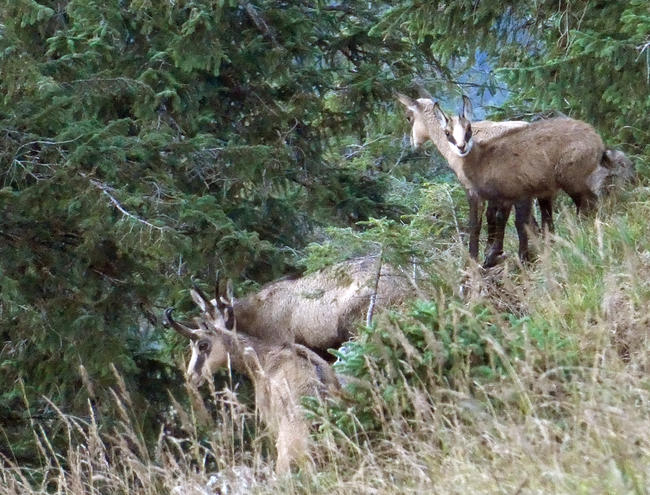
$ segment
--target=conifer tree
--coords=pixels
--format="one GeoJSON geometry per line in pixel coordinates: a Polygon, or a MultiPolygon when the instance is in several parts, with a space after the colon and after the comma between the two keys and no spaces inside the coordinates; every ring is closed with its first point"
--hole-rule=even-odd
{"type": "MultiPolygon", "coordinates": [[[[384,63],[388,56],[408,48],[395,38],[368,34],[378,14],[363,1],[339,6],[326,2],[288,4],[272,0],[242,1],[195,0],[174,2],[71,0],[22,0],[0,4],[0,122],[0,321],[4,347],[0,361],[6,386],[0,393],[0,418],[13,426],[8,435],[25,433],[29,414],[19,412],[25,399],[31,404],[31,418],[44,418],[53,411],[41,397],[46,395],[65,412],[86,412],[87,390],[81,386],[80,365],[84,365],[98,392],[115,383],[112,364],[137,394],[142,410],[161,411],[167,398],[165,390],[181,379],[170,357],[171,342],[160,341],[160,313],[165,306],[179,303],[189,309],[186,287],[192,274],[206,279],[213,268],[222,268],[230,276],[262,282],[282,274],[318,225],[347,224],[393,211],[383,198],[386,176],[328,157],[327,152],[363,137],[369,117],[391,95],[386,80],[396,76],[384,63]]],[[[95,398],[98,414],[112,414],[101,395],[95,398]]]]}

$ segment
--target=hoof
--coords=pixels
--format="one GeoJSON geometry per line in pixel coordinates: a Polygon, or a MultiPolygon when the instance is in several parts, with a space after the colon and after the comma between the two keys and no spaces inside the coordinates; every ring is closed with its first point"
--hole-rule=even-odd
{"type": "Polygon", "coordinates": [[[496,253],[489,253],[486,257],[484,262],[482,266],[485,269],[491,268],[500,264],[508,257],[503,251],[500,251],[496,253]]]}

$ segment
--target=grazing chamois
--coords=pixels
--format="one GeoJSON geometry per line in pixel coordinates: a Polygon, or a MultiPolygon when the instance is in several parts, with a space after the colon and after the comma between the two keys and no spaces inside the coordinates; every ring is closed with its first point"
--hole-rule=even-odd
{"type": "MultiPolygon", "coordinates": [[[[342,262],[302,277],[277,280],[264,285],[260,290],[232,302],[232,311],[241,332],[253,337],[259,337],[270,343],[294,342],[305,346],[326,357],[326,349],[338,347],[352,336],[356,326],[363,318],[374,295],[376,308],[385,307],[403,301],[413,290],[406,276],[390,265],[381,263],[377,257],[365,257],[342,262]]],[[[218,319],[221,314],[219,289],[217,284],[215,297],[203,310],[205,314],[218,319]]],[[[195,299],[196,304],[201,304],[200,300],[195,299]]]]}
{"type": "MultiPolygon", "coordinates": [[[[457,158],[449,146],[445,133],[438,123],[434,113],[434,101],[430,97],[414,99],[398,93],[396,98],[406,109],[407,119],[411,125],[411,146],[415,149],[419,148],[430,139],[449,164],[457,158]]],[[[489,200],[487,207],[486,216],[488,232],[485,260],[483,266],[488,267],[495,265],[501,257],[503,246],[503,235],[497,235],[496,227],[499,223],[498,217],[505,226],[511,207],[502,205],[499,201],[489,200]]],[[[457,176],[465,189],[469,205],[469,254],[474,259],[478,259],[479,239],[482,221],[483,201],[469,186],[464,177],[457,176]]],[[[472,140],[485,141],[492,139],[512,130],[528,126],[526,121],[506,121],[502,122],[480,121],[472,124],[472,140]]],[[[525,198],[515,202],[517,232],[520,242],[519,254],[522,259],[528,258],[527,235],[524,231],[524,215],[530,215],[532,198],[525,198]]],[[[552,200],[545,198],[538,198],[542,217],[542,228],[552,229],[551,216],[552,200]]],[[[457,169],[451,167],[457,175],[457,169]]]]}
{"type": "MultiPolygon", "coordinates": [[[[300,403],[302,396],[322,397],[337,393],[340,389],[340,384],[330,364],[308,348],[294,343],[275,344],[238,331],[231,291],[229,297],[220,299],[218,306],[219,318],[204,314],[199,320],[199,328],[195,329],[182,324],[172,318],[172,308],[165,310],[167,323],[180,334],[190,339],[192,355],[187,372],[188,377],[193,384],[200,386],[206,379],[210,379],[216,370],[230,365],[231,369],[248,376],[254,385],[256,408],[262,420],[275,438],[276,454],[276,470],[279,474],[289,472],[292,465],[302,465],[310,460],[309,451],[309,424],[300,403]]],[[[209,308],[213,304],[193,289],[192,296],[195,301],[201,301],[200,308],[209,308]]]]}
{"type": "MultiPolygon", "coordinates": [[[[462,112],[457,116],[449,118],[436,102],[433,107],[433,113],[446,136],[452,158],[449,164],[463,184],[482,199],[499,201],[506,208],[520,200],[533,197],[541,198],[550,202],[558,190],[563,189],[573,200],[579,213],[595,205],[604,181],[611,173],[601,165],[606,150],[601,138],[592,126],[584,122],[568,118],[557,118],[533,122],[527,126],[510,130],[497,137],[484,141],[472,139],[472,109],[470,100],[464,96],[462,112]]],[[[530,212],[521,211],[517,220],[522,226],[523,238],[520,237],[520,254],[524,244],[527,253],[527,227],[530,217],[530,212]]],[[[505,225],[504,218],[497,218],[496,235],[502,238],[505,225]]],[[[543,224],[552,225],[552,210],[548,209],[543,215],[543,224]]]]}

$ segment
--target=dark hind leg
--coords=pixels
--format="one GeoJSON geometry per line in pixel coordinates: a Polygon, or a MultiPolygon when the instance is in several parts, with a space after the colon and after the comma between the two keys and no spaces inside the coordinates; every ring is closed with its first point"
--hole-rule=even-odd
{"type": "Polygon", "coordinates": [[[522,262],[529,262],[528,232],[532,224],[532,199],[528,198],[528,199],[518,201],[515,205],[515,224],[519,240],[519,257],[522,262]]]}
{"type": "Polygon", "coordinates": [[[598,196],[590,191],[588,191],[582,195],[581,207],[579,213],[583,214],[588,214],[596,209],[598,205],[598,196]]]}
{"type": "Polygon", "coordinates": [[[496,228],[498,209],[499,206],[497,202],[493,200],[487,202],[486,216],[487,232],[487,240],[485,248],[485,255],[487,256],[491,249],[495,241],[496,232],[496,228]]]}
{"type": "Polygon", "coordinates": [[[570,196],[574,203],[576,207],[576,211],[578,215],[581,213],[582,197],[582,195],[578,194],[570,194],[570,196]]]}
{"type": "Polygon", "coordinates": [[[552,210],[553,206],[553,198],[538,198],[538,202],[540,210],[541,216],[542,231],[545,236],[547,232],[552,233],[554,232],[553,217],[552,219],[553,212],[552,210]]]}

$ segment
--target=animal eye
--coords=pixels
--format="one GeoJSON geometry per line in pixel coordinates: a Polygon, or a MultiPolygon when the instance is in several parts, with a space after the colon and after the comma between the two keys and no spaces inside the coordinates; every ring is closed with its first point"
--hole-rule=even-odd
{"type": "Polygon", "coordinates": [[[450,131],[448,130],[446,130],[444,131],[446,136],[449,137],[450,135],[450,131]]]}
{"type": "Polygon", "coordinates": [[[209,343],[206,341],[201,341],[203,342],[199,342],[198,347],[199,351],[204,352],[206,352],[207,351],[209,347],[209,343]]]}
{"type": "Polygon", "coordinates": [[[465,135],[465,140],[468,141],[472,137],[472,133],[471,129],[467,131],[465,135]]]}
{"type": "Polygon", "coordinates": [[[413,120],[413,116],[411,115],[407,115],[407,117],[406,117],[408,122],[411,123],[412,123],[413,120]]]}

